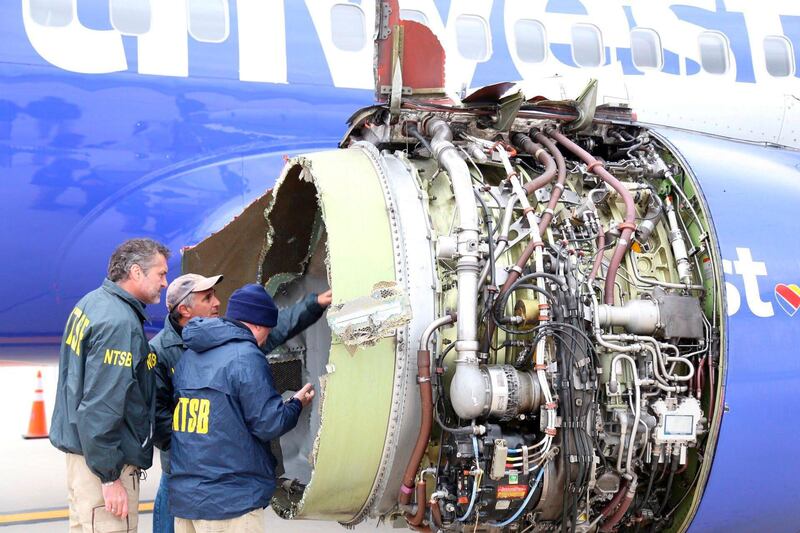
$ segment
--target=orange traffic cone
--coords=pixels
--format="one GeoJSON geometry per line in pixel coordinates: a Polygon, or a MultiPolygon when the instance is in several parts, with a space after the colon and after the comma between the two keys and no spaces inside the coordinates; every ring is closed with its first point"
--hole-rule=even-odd
{"type": "Polygon", "coordinates": [[[48,438],[48,432],[45,411],[42,377],[41,369],[37,373],[37,385],[34,393],[34,397],[29,425],[27,434],[22,435],[24,439],[35,439],[48,438]]]}

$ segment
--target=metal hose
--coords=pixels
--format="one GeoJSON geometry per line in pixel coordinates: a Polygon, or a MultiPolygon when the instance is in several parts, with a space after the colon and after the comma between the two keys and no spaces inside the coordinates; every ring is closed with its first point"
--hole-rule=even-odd
{"type": "Polygon", "coordinates": [[[614,290],[617,273],[623,258],[628,249],[631,236],[635,228],[635,219],[636,213],[632,196],[622,183],[603,168],[602,163],[596,159],[588,152],[556,130],[552,129],[547,133],[580,159],[587,164],[589,171],[594,173],[617,192],[624,201],[625,207],[624,222],[617,227],[622,231],[608,268],[604,290],[604,303],[614,305],[614,290]]]}

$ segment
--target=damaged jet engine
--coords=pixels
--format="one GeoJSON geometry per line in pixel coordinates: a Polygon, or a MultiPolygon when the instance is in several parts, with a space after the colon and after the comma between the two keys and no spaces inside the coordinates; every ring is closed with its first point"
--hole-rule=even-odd
{"type": "Polygon", "coordinates": [[[296,429],[281,439],[284,479],[272,504],[283,517],[329,519],[352,525],[369,516],[402,517],[412,528],[451,531],[486,529],[591,531],[686,530],[706,481],[719,427],[719,375],[724,364],[720,258],[706,204],[690,170],[662,136],[602,110],[577,133],[557,117],[521,111],[501,129],[488,115],[463,105],[406,104],[398,114],[378,105],[355,114],[341,149],[290,158],[273,190],[222,231],[186,253],[185,267],[205,272],[211,256],[223,254],[225,278],[260,282],[286,306],[306,292],[332,286],[335,302],[324,319],[270,357],[277,383],[290,392],[306,380],[316,384],[319,393],[296,429]]]}

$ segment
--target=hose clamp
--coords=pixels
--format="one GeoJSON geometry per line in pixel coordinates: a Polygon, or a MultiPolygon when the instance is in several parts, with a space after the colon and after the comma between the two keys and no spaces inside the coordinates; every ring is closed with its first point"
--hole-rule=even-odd
{"type": "Polygon", "coordinates": [[[594,172],[593,169],[594,167],[599,166],[604,169],[604,164],[600,161],[599,160],[595,160],[595,161],[591,163],[587,166],[587,170],[590,172],[594,172]]]}

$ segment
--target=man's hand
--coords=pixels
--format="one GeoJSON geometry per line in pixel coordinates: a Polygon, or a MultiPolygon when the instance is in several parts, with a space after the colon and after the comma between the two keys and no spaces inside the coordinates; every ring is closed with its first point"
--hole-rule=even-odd
{"type": "Polygon", "coordinates": [[[330,289],[325,292],[318,295],[317,300],[318,303],[321,307],[326,308],[331,305],[332,301],[332,290],[330,289]]]}
{"type": "Polygon", "coordinates": [[[301,403],[303,407],[308,406],[311,402],[315,394],[313,387],[310,383],[306,383],[293,397],[298,399],[301,403]]]}
{"type": "Polygon", "coordinates": [[[119,478],[112,483],[108,485],[102,485],[102,492],[105,503],[105,509],[111,513],[121,518],[127,517],[128,513],[128,495],[119,478]]]}

